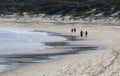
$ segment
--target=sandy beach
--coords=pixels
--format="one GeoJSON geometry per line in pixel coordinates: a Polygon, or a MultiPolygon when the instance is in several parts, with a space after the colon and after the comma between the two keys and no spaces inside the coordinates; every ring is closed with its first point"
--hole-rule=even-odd
{"type": "MultiPolygon", "coordinates": [[[[2,19],[1,17],[0,22],[0,28],[13,29],[33,30],[37,30],[44,31],[48,32],[59,33],[63,35],[70,35],[79,36],[79,34],[81,30],[86,31],[87,29],[88,33],[88,38],[87,36],[86,40],[80,41],[73,41],[71,42],[77,45],[95,45],[100,46],[103,48],[99,50],[89,50],[85,52],[78,54],[72,54],[63,56],[60,58],[59,59],[47,62],[34,64],[29,66],[22,67],[12,70],[6,72],[0,73],[0,76],[120,76],[120,26],[120,22],[109,21],[107,22],[103,21],[98,22],[100,21],[94,22],[96,21],[91,22],[73,21],[74,22],[68,21],[63,21],[63,22],[38,19],[34,19],[26,22],[18,21],[17,21],[14,19],[2,19]],[[73,33],[71,33],[71,28],[75,28],[73,27],[77,28],[77,32],[73,33]]],[[[38,50],[37,51],[33,51],[32,53],[37,54],[43,54],[45,53],[38,50]]],[[[62,51],[66,49],[49,49],[54,51],[51,52],[53,52],[62,51]]],[[[47,53],[51,53],[48,49],[44,51],[47,53]]]]}

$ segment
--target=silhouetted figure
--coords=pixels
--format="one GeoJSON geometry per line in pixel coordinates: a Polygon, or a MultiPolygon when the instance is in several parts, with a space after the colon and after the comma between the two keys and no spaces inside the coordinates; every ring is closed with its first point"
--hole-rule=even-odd
{"type": "Polygon", "coordinates": [[[74,28],[74,32],[76,32],[76,28],[74,28]]]}
{"type": "Polygon", "coordinates": [[[87,37],[88,33],[89,32],[85,31],[85,37],[87,37]]]}
{"type": "Polygon", "coordinates": [[[81,29],[80,35],[82,39],[83,37],[83,31],[81,29]]]}
{"type": "Polygon", "coordinates": [[[71,32],[73,32],[73,28],[72,27],[71,32]]]}

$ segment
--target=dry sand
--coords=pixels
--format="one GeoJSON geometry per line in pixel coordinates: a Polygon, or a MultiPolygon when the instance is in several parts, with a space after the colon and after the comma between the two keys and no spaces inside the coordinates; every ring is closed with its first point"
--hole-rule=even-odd
{"type": "MultiPolygon", "coordinates": [[[[18,68],[14,70],[2,73],[0,73],[0,76],[120,76],[120,26],[114,26],[116,25],[114,24],[119,25],[119,23],[115,23],[111,24],[107,23],[98,24],[88,23],[90,24],[82,23],[82,24],[78,22],[76,23],[65,23],[50,21],[42,21],[42,20],[35,22],[29,23],[31,22],[19,22],[17,23],[11,20],[0,19],[0,23],[1,23],[0,27],[4,27],[8,29],[14,28],[19,29],[24,29],[39,30],[53,32],[60,33],[66,35],[74,35],[79,36],[79,31],[82,30],[87,30],[89,33],[87,40],[81,41],[74,41],[72,42],[76,44],[87,45],[97,45],[105,47],[103,48],[105,49],[97,50],[91,50],[85,53],[70,55],[68,55],[56,60],[48,62],[36,64],[29,66],[18,68]],[[71,34],[70,29],[74,27],[78,28],[76,33],[72,33],[71,34]],[[113,26],[110,26],[111,25],[113,26]]],[[[55,49],[56,51],[58,50],[56,49],[55,49]]]]}

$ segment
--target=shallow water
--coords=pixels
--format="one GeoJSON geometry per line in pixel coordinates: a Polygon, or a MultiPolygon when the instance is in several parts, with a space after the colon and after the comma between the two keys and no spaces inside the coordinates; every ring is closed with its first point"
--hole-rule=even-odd
{"type": "MultiPolygon", "coordinates": [[[[17,31],[13,30],[11,31],[1,30],[0,28],[0,72],[6,71],[12,69],[16,67],[25,65],[29,63],[39,62],[43,62],[49,60],[49,57],[38,57],[41,59],[35,58],[31,58],[33,57],[28,58],[24,58],[8,57],[3,57],[6,56],[10,56],[8,55],[13,56],[15,54],[19,54],[30,53],[32,51],[36,50],[40,50],[45,49],[51,47],[49,46],[45,46],[43,42],[51,42],[62,41],[67,40],[63,37],[59,36],[52,36],[45,32],[33,32],[21,31],[17,31]],[[40,61],[41,60],[43,61],[40,61]]],[[[54,56],[53,60],[55,58],[54,56]]]]}
{"type": "Polygon", "coordinates": [[[36,50],[44,49],[50,46],[46,46],[41,42],[49,42],[62,41],[66,39],[60,36],[51,36],[47,34],[49,33],[41,32],[43,33],[39,32],[40,33],[36,32],[26,32],[28,31],[24,32],[20,31],[18,32],[4,31],[0,31],[0,55],[3,54],[11,54],[22,53],[31,51],[36,50]]]}

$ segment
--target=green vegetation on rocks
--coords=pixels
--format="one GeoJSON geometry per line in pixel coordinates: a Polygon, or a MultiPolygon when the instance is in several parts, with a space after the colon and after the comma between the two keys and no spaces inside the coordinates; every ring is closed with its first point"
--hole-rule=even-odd
{"type": "Polygon", "coordinates": [[[39,14],[39,13],[51,15],[59,14],[60,15],[65,15],[82,16],[94,16],[92,15],[97,16],[120,16],[120,0],[0,0],[0,14],[10,14],[22,12],[28,12],[34,14],[39,14]]]}

